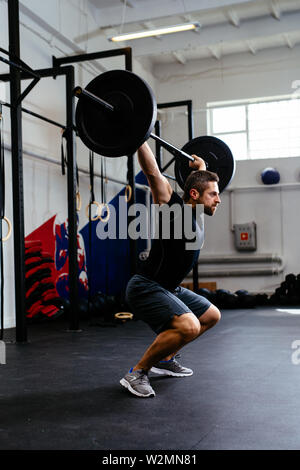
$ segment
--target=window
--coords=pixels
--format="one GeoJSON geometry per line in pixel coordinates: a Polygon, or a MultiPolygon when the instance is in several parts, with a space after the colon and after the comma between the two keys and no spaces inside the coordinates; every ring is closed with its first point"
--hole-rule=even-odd
{"type": "Polygon", "coordinates": [[[236,160],[267,158],[280,158],[300,156],[300,99],[290,96],[264,100],[259,100],[244,102],[225,104],[227,103],[208,103],[208,128],[209,134],[219,138],[225,142],[230,148],[236,160]]]}

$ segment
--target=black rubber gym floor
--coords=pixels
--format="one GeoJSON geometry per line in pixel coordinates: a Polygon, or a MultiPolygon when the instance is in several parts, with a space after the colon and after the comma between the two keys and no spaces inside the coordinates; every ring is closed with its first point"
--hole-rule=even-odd
{"type": "Polygon", "coordinates": [[[67,324],[61,321],[29,327],[29,343],[24,345],[6,342],[6,365],[0,365],[0,449],[19,449],[138,450],[261,449],[300,449],[299,423],[300,407],[300,365],[292,363],[292,353],[297,360],[297,350],[292,349],[292,343],[300,338],[299,315],[277,312],[275,308],[224,311],[219,324],[182,350],[180,361],[185,365],[194,369],[194,375],[186,378],[167,378],[151,375],[151,382],[157,397],[148,399],[136,398],[119,385],[119,380],[136,361],[153,338],[151,330],[140,321],[133,321],[114,327],[104,328],[82,324],[83,331],[79,333],[66,332],[67,324]]]}

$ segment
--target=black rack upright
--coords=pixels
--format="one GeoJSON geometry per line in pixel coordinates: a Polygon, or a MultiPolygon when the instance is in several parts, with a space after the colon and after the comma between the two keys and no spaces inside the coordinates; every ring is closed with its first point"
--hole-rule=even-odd
{"type": "MultiPolygon", "coordinates": [[[[22,135],[22,117],[21,104],[19,100],[21,93],[21,71],[12,65],[10,65],[10,92],[12,108],[11,109],[11,149],[12,171],[13,201],[14,253],[15,285],[16,332],[16,342],[26,342],[27,338],[25,296],[25,264],[24,259],[25,255],[24,232],[24,206],[23,183],[22,135]]],[[[20,57],[19,17],[19,0],[9,0],[8,5],[9,39],[9,51],[12,56],[20,57]]]]}

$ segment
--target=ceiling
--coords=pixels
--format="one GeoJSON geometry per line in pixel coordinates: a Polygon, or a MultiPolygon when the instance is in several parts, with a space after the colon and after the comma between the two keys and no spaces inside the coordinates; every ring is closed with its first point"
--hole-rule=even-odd
{"type": "Polygon", "coordinates": [[[134,57],[138,60],[158,64],[179,63],[183,65],[190,61],[205,58],[212,58],[219,61],[225,55],[245,52],[256,55],[260,50],[280,47],[293,48],[300,43],[300,0],[255,0],[249,1],[217,0],[87,0],[89,9],[98,27],[89,30],[84,34],[72,39],[80,46],[89,38],[99,38],[107,40],[107,48],[129,46],[133,48],[134,57]],[[183,23],[198,21],[201,26],[199,31],[171,34],[159,37],[140,39],[114,44],[107,39],[115,34],[142,30],[183,23]]]}

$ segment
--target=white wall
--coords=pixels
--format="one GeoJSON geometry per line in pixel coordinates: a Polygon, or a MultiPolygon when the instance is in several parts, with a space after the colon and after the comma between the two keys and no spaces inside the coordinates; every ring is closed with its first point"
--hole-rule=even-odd
{"type": "MultiPolygon", "coordinates": [[[[155,66],[154,74],[158,81],[157,92],[158,102],[165,102],[189,99],[193,100],[195,135],[207,135],[206,118],[206,106],[208,102],[232,100],[281,95],[293,93],[292,82],[300,78],[300,46],[290,50],[289,47],[258,52],[255,56],[249,53],[223,57],[221,60],[207,59],[193,63],[155,66]]],[[[289,272],[300,273],[300,256],[299,243],[300,233],[299,188],[270,188],[263,185],[259,176],[263,169],[270,166],[278,169],[281,176],[281,183],[300,183],[300,157],[293,158],[237,161],[236,174],[231,186],[237,187],[255,185],[261,189],[233,192],[234,223],[241,223],[255,221],[257,225],[257,254],[274,253],[283,257],[284,271],[282,275],[250,277],[231,277],[199,278],[200,281],[217,281],[217,287],[234,291],[241,288],[259,292],[272,292],[289,272]]],[[[202,255],[218,255],[243,254],[235,250],[233,234],[230,229],[230,213],[229,194],[226,190],[222,195],[222,203],[215,217],[205,219],[206,227],[206,237],[202,255]]],[[[187,119],[179,107],[161,115],[163,126],[163,137],[181,148],[187,140],[187,119]]],[[[165,153],[165,162],[170,158],[165,153]]],[[[237,265],[244,268],[251,265],[237,265]]],[[[216,269],[224,267],[220,264],[216,269]]],[[[228,270],[233,267],[230,263],[228,270]]],[[[202,268],[208,269],[209,265],[202,268]]]]}

